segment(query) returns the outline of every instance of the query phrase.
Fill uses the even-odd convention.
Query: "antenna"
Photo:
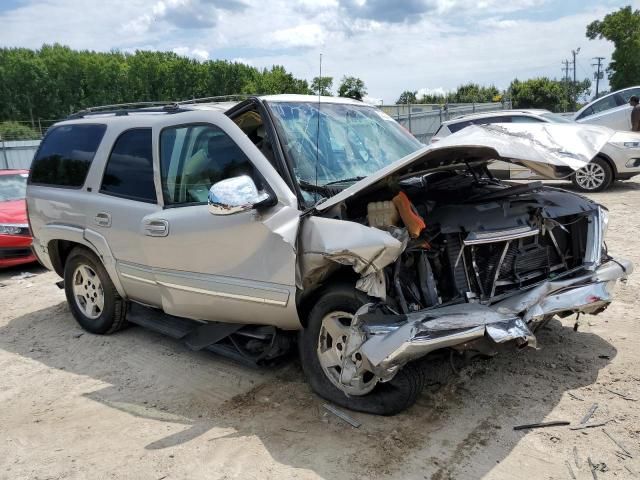
[[[316,139],[316,152],[315,175],[315,184],[318,188],[318,174],[319,152],[319,146],[320,124],[321,96],[322,90],[322,53],[320,53],[319,60],[319,71],[318,94],[317,124]],[[315,193],[317,194],[317,189]]]

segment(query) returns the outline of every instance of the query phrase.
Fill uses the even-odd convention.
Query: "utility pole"
[[[593,59],[597,61],[597,63],[593,64],[592,65],[592,66],[597,67],[597,71],[594,74],[594,75],[596,82],[595,98],[598,98],[599,90],[599,82],[603,77],[603,73],[601,70],[602,64],[602,60],[604,60],[604,57],[594,57]]]
[[[570,102],[570,95],[568,86],[569,80],[569,65],[570,63],[568,59],[566,59],[562,62],[563,66],[563,80],[565,87],[566,93],[569,100]],[[566,107],[564,111],[566,112]]]
[[[573,62],[573,93],[572,97],[573,105],[574,110],[576,108],[577,100],[577,89],[576,84],[577,86],[576,73],[576,58],[577,54],[581,51],[579,46],[576,50],[572,50]]]

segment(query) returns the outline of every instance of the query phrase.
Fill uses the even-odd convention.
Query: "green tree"
[[[8,141],[11,140],[28,140],[41,138],[39,133],[28,126],[24,124],[13,121],[0,122],[0,140]]]
[[[341,83],[338,90],[338,95],[341,97],[346,97],[355,99],[361,101],[367,92],[364,82],[359,78],[351,76],[343,76]]]
[[[405,90],[407,91],[402,92],[397,101],[396,100],[396,104],[413,104],[417,103],[417,91],[411,91]]]
[[[573,82],[565,82],[545,77],[540,77],[521,81],[517,79],[512,81],[508,90],[511,97],[512,103],[514,108],[541,108],[557,112],[567,111],[567,109],[572,107],[573,99],[581,96],[587,92],[590,86],[590,81],[586,80],[573,84]]]
[[[54,43],[35,50],[23,48],[0,48],[0,120],[30,121],[34,127],[39,119],[48,120],[61,118],[74,111],[91,106],[142,101],[175,100],[245,93],[309,93],[308,82],[294,77],[281,66],[260,70],[245,64],[218,60],[201,62],[169,52],[145,51],[141,50],[133,53],[80,51]]]
[[[640,62],[639,58],[640,46],[640,10],[633,10],[631,6],[627,6],[607,15],[603,19],[594,21],[587,26],[586,35],[589,39],[605,39],[614,43],[614,50],[607,71],[609,80],[612,90],[617,90],[637,84],[640,77]]]
[[[310,91],[316,95],[328,96],[332,96],[331,90],[333,83],[333,77],[326,77],[314,77],[312,80]]]
[[[456,103],[482,103],[493,102],[493,100],[499,93],[498,89],[494,86],[484,87],[474,83],[470,83],[459,86],[450,99],[451,102]]]

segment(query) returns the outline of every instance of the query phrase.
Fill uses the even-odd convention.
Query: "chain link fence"
[[[32,159],[40,143],[48,128],[60,120],[49,120],[40,119],[32,121],[0,121],[0,169],[29,169]]]
[[[466,114],[511,109],[511,102],[495,103],[451,104],[440,105],[436,104],[421,104],[381,105],[380,108],[414,134],[418,140],[425,144],[429,143],[431,139],[443,122]],[[28,169],[42,137],[51,126],[59,120],[49,120],[39,119],[32,121],[8,121],[0,122],[0,169]]]
[[[458,104],[413,104],[391,105],[381,105],[380,108],[406,128],[422,143],[428,144],[433,136],[439,128],[442,122],[467,114],[494,111],[498,110],[511,109],[511,102],[484,103]]]

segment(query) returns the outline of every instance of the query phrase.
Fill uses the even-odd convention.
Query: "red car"
[[[26,186],[28,174],[28,170],[0,170],[0,269],[26,263],[36,262],[36,258],[31,249],[32,239],[28,223],[25,198],[26,194]]]

